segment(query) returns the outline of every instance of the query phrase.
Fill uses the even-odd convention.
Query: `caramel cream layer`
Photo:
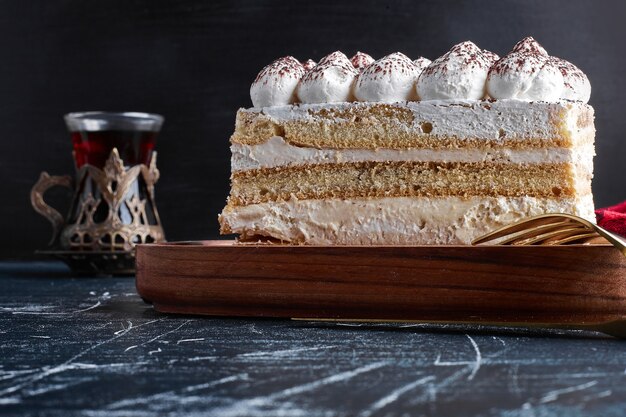
[[[490,162],[524,164],[557,163],[571,163],[583,170],[591,172],[593,168],[593,157],[595,153],[593,143],[571,148],[530,148],[526,149],[494,148],[438,149],[322,149],[315,148],[295,146],[286,142],[283,137],[273,136],[266,142],[255,145],[250,145],[235,143],[231,146],[232,155],[231,162],[231,168],[232,172],[284,166],[293,166],[353,162],[417,161],[428,162]]]
[[[279,202],[256,204],[238,207],[227,206],[219,217],[222,234],[239,233],[243,240],[258,236],[265,236],[296,244],[343,245],[454,244],[468,244],[474,239],[497,228],[530,216],[554,212],[575,214],[595,223],[593,202],[591,195],[580,198],[487,197],[470,197],[412,198],[406,197],[371,199],[292,200]]]

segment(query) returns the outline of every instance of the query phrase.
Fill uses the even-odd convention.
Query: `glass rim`
[[[113,130],[119,129],[124,130],[153,131],[158,133],[163,123],[164,117],[158,114],[142,112],[120,112],[98,111],[86,111],[84,112],[71,112],[64,115],[64,119],[66,123],[67,127],[70,131],[90,131]]]

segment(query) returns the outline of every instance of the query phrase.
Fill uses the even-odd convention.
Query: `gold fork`
[[[499,245],[553,245],[576,244],[598,244],[609,243],[616,247],[626,257],[626,240],[619,236],[580,217],[568,214],[555,213],[535,216],[501,228],[475,239],[471,244],[476,245],[488,242]]]

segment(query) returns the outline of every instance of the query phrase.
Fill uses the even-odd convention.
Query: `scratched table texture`
[[[626,343],[597,333],[544,331],[539,333],[509,328],[495,333],[480,327],[441,327],[418,325],[366,325],[267,320],[172,316],[157,313],[136,294],[133,277],[70,277],[61,263],[4,263],[0,263],[0,415],[91,416],[158,416],[172,414],[219,416],[364,416],[626,416]]]

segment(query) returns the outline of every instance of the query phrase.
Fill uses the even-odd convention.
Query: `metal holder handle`
[[[31,203],[35,211],[47,219],[52,225],[53,231],[49,246],[53,245],[57,239],[65,223],[63,216],[57,210],[44,202],[44,195],[47,190],[55,186],[62,186],[73,190],[74,188],[72,177],[67,175],[59,176],[51,176],[45,171],[40,174],[39,179],[32,188],[30,195]]]

